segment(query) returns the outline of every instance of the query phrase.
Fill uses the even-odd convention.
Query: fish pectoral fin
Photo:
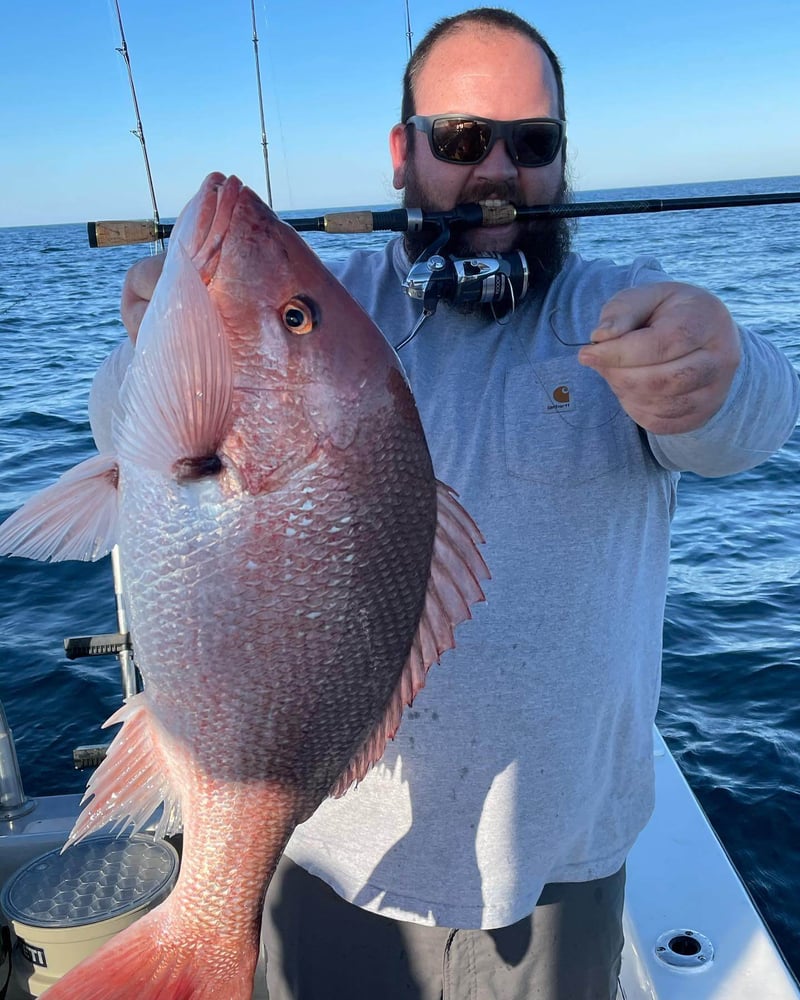
[[[60,479],[31,498],[0,526],[0,554],[49,561],[76,560],[95,561],[107,554],[116,542],[118,466],[113,455],[101,454],[86,460],[62,475]]]
[[[491,578],[478,546],[485,541],[475,523],[458,501],[453,489],[437,481],[437,523],[427,591],[416,635],[396,689],[387,707],[386,713],[334,787],[332,794],[340,796],[355,782],[361,779],[384,752],[388,740],[393,738],[400,724],[403,710],[424,686],[428,670],[434,661],[438,662],[443,652],[455,646],[454,629],[459,623],[472,617],[470,605],[486,599],[479,581]]]
[[[112,742],[105,759],[89,780],[84,798],[85,805],[66,843],[65,848],[112,823],[118,833],[130,824],[135,832],[143,827],[163,803],[163,808],[156,832],[157,837],[167,836],[180,829],[182,820],[179,795],[173,786],[162,750],[166,738],[160,730],[156,735],[156,724],[145,692],[133,696],[106,721],[105,727],[123,722],[123,726]]]
[[[231,357],[223,321],[194,265],[178,243],[169,252],[164,269],[142,323],[134,355],[121,388],[119,409],[115,411],[112,430],[115,447],[120,457],[171,476],[177,462],[213,456],[221,445],[230,421],[233,377]]]

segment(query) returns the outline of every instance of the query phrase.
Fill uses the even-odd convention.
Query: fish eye
[[[310,333],[318,324],[318,310],[314,302],[304,296],[298,295],[289,300],[283,307],[281,311],[283,323],[289,332],[299,335]]]

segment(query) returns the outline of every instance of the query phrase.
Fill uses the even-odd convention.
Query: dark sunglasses
[[[500,121],[459,114],[446,114],[430,116],[414,115],[405,122],[428,135],[431,152],[434,157],[444,162],[476,166],[487,156],[498,139],[503,139],[511,161],[524,167],[538,167],[548,165],[554,161],[563,143],[565,124],[563,120],[548,118],[537,118],[509,121]]]

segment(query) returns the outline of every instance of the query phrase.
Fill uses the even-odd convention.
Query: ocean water
[[[685,475],[674,525],[670,591],[666,610],[663,695],[657,722],[794,970],[800,971],[800,431],[781,453],[748,473],[713,481]],[[86,408],[90,382],[97,365],[123,335],[117,309],[124,272],[147,248],[89,249],[83,224],[0,230],[0,519],[93,450]],[[67,661],[62,638],[116,630],[110,563],[41,565],[23,560],[0,559],[0,694],[15,736],[26,791],[33,795],[82,790],[87,774],[72,770],[72,748],[108,739],[99,726],[121,701],[118,668],[114,658]],[[738,320],[773,339],[800,368],[800,247],[797,240],[800,205],[588,219],[577,224],[576,247],[585,255],[624,262],[639,254],[654,254],[675,278],[699,283],[722,297]],[[584,193],[582,199],[670,197],[800,189],[800,176],[774,179]],[[390,236],[336,237],[313,233],[308,240],[324,258],[343,257],[356,245],[379,246]]]

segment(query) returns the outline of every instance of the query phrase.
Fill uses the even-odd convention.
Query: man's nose
[[[498,139],[484,160],[475,167],[477,177],[489,180],[501,180],[508,181],[517,176],[517,166],[512,160],[503,139]]]

